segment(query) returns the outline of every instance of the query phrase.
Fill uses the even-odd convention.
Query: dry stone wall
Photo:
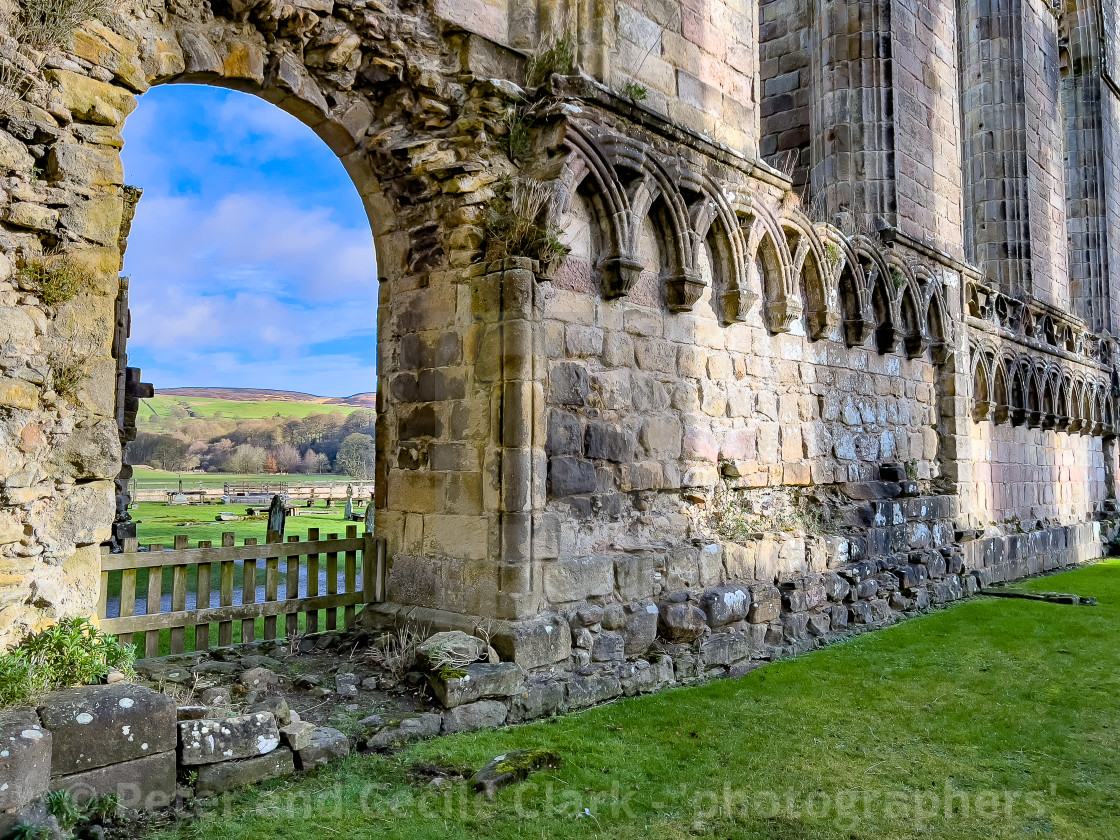
[[[1084,69],[1109,66],[1083,20],[1036,0],[1002,6],[862,0],[672,3],[303,0],[290,4],[129,0],[46,56],[1,43],[0,60],[27,73],[31,90],[0,107],[0,643],[8,644],[66,614],[92,613],[99,583],[99,552],[113,519],[113,480],[120,475],[118,273],[136,195],[120,165],[121,127],[151,84],[194,82],[232,87],[264,97],[311,126],[344,163],[369,211],[379,271],[376,530],[389,547],[388,604],[367,611],[370,624],[409,621],[488,634],[500,655],[530,668],[580,666],[719,635],[721,668],[778,653],[853,622],[874,625],[991,582],[1099,556],[1115,510],[1115,228],[1099,221],[1115,202],[1116,90]],[[563,239],[563,259],[500,245],[501,207],[514,185],[541,184],[546,235]],[[623,679],[589,674],[576,686],[577,706]],[[81,281],[63,294],[41,282],[50,265]],[[1063,75],[1063,55],[1076,41],[1075,75]]]

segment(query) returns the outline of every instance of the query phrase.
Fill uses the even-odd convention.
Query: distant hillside
[[[346,397],[323,397],[306,393],[263,389],[208,387],[185,387],[183,388],[157,389],[155,393],[159,397],[175,397],[198,398],[231,401],[260,402],[285,401],[325,405],[362,407],[371,408],[375,406],[376,392],[359,393]]]
[[[366,401],[366,395],[356,395],[352,398],[328,398],[288,392],[244,389],[185,388],[157,390],[154,397],[142,400],[138,412],[139,429],[146,430],[151,428],[148,424],[163,426],[183,421],[224,419],[237,420],[283,417],[288,418],[305,418],[313,414],[335,414],[346,416],[359,409],[371,410],[375,407],[372,401]]]

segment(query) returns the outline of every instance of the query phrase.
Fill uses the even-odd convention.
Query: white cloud
[[[308,129],[272,105],[244,95],[186,89],[161,98],[147,93],[127,126],[126,168],[130,180],[146,188],[130,234],[125,271],[129,275],[133,328],[129,346],[132,359],[145,365],[144,378],[160,387],[179,385],[265,387],[341,395],[372,389],[378,277],[371,233],[359,197],[333,154]]]

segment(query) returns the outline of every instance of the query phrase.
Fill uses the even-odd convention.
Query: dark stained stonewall
[[[268,780],[290,775],[295,772],[294,754],[285,747],[280,747],[267,754],[239,760],[201,766],[198,770],[198,777],[195,790],[197,795],[201,797],[211,796]]]
[[[33,709],[19,708],[7,711],[0,715],[0,811],[13,811],[21,808],[46,792],[51,772],[52,748],[52,734],[41,727]]]
[[[174,752],[166,752],[57,778],[51,781],[51,790],[68,790],[79,807],[84,805],[95,796],[119,795],[122,807],[132,810],[156,810],[170,806],[174,801],[176,793],[176,756]]]
[[[618,462],[628,462],[634,459],[638,447],[636,439],[633,434],[614,424],[600,423],[592,423],[587,427],[585,442],[586,457],[607,460]]]
[[[589,376],[587,370],[581,365],[571,362],[561,362],[553,366],[550,375],[550,394],[552,401],[558,404],[580,406],[585,405],[590,389]]]
[[[53,735],[52,775],[60,776],[174,750],[176,743],[177,708],[172,698],[143,687],[126,683],[104,686],[90,686],[61,690],[48,695],[39,709],[40,721]]]
[[[268,712],[259,712],[218,720],[183,721],[179,725],[179,745],[180,763],[186,766],[228,761],[268,754],[280,744],[280,737],[275,716]]]
[[[557,498],[573,495],[591,493],[596,489],[595,471],[594,467],[590,462],[571,457],[552,457],[549,462],[549,473],[550,489],[552,496]]]
[[[547,436],[546,449],[549,455],[582,455],[582,441],[581,426],[579,420],[573,415],[564,411],[550,410],[548,416]]]
[[[501,788],[523,780],[533,772],[543,769],[557,769],[561,763],[560,755],[548,750],[519,750],[500,755],[490,761],[472,777],[471,783],[475,790],[491,797]]]

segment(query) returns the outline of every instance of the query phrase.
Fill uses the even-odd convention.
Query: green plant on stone
[[[65,789],[60,789],[49,792],[47,796],[47,807],[49,814],[55,818],[61,828],[65,831],[71,830],[81,818],[81,813],[73,801],[70,791]]]
[[[61,396],[73,403],[77,403],[81,386],[89,376],[84,369],[88,360],[84,355],[76,357],[59,354],[50,354],[48,362],[53,390]]]
[[[17,275],[21,286],[32,292],[46,305],[55,306],[65,303],[90,286],[92,280],[87,270],[68,255],[55,253],[33,259],[20,269]]]
[[[506,131],[501,140],[502,146],[510,160],[515,163],[523,162],[528,154],[530,146],[530,131],[533,120],[524,109],[517,107],[510,107],[501,121]]]
[[[898,266],[892,265],[890,269],[891,278],[896,289],[901,289],[906,283],[905,277]]]
[[[905,470],[908,480],[917,480],[917,459],[909,459],[904,464]]]
[[[24,822],[16,825],[8,836],[9,840],[50,840],[51,835],[50,830],[46,825],[36,825]]]
[[[637,103],[645,100],[648,95],[648,89],[644,86],[633,81],[628,81],[625,85],[623,91],[626,96],[633,102]]]
[[[833,242],[826,242],[824,250],[825,254],[825,258],[831,273],[834,273],[843,260],[843,253],[839,246]]]
[[[134,651],[120,643],[115,637],[101,632],[86,617],[65,619],[55,626],[28,638],[12,651],[0,656],[0,707],[30,703],[46,692],[60,688],[97,682],[114,670],[124,673],[126,677],[134,676],[133,667]]]
[[[0,708],[21,704],[31,699],[34,694],[33,687],[36,683],[37,675],[32,673],[31,664],[21,657],[13,655],[0,656]]]
[[[511,257],[525,257],[546,262],[562,257],[568,252],[560,237],[562,233],[559,227],[547,221],[545,217],[554,194],[555,187],[549,183],[529,178],[504,178],[496,185],[495,196],[487,207],[485,218],[488,257],[495,260]]]
[[[93,797],[84,808],[84,814],[87,819],[102,821],[110,821],[118,815],[120,808],[120,797],[116,794],[107,794],[101,796]]]
[[[565,32],[563,35],[550,41],[541,43],[530,57],[526,69],[526,85],[531,88],[538,87],[547,81],[553,74],[568,75],[573,72],[575,61],[575,38],[570,32]]]

